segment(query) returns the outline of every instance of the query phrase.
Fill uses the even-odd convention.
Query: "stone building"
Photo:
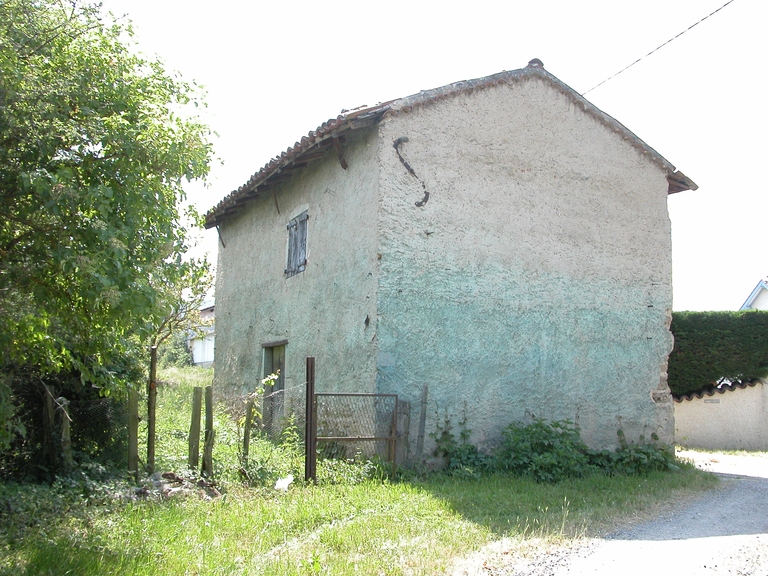
[[[526,68],[453,84],[374,106],[347,111],[320,126],[261,169],[208,213],[205,226],[218,229],[216,383],[222,390],[250,390],[261,377],[280,367],[278,387],[286,390],[284,410],[302,412],[305,356],[317,357],[317,392],[393,392],[412,407],[408,433],[411,460],[431,455],[430,435],[447,419],[457,432],[462,420],[476,445],[491,446],[509,422],[536,418],[569,419],[579,425],[585,442],[594,447],[615,447],[619,428],[630,441],[655,435],[671,443],[674,431],[672,402],[666,383],[665,365],[673,341],[668,328],[672,303],[671,240],[666,195],[695,188],[695,184],[624,126],[595,107],[533,60]],[[428,389],[425,419],[419,417],[426,384]]]

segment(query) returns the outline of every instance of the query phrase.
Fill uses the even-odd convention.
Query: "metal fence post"
[[[204,441],[203,460],[202,473],[209,477],[213,477],[212,453],[215,439],[215,431],[213,427],[213,393],[212,386],[205,387],[205,424]]]
[[[317,455],[316,446],[317,426],[315,404],[315,357],[306,357],[306,405],[305,452],[305,482],[311,480],[316,482],[316,467]]]

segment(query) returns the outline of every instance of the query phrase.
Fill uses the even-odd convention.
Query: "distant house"
[[[748,310],[752,309],[759,310],[768,310],[768,279],[761,279],[740,308],[740,310]]]
[[[618,429],[631,441],[654,434],[671,444],[674,432],[672,403],[664,370],[671,347],[671,239],[666,195],[695,188],[695,184],[622,124],[608,116],[533,60],[526,68],[456,83],[377,105],[346,111],[308,134],[208,212],[205,226],[218,229],[216,385],[234,392],[252,390],[256,381],[280,367],[285,412],[303,413],[305,356],[315,356],[317,392],[391,392],[412,407],[408,437],[411,461],[431,455],[430,436],[448,421],[458,434],[460,421],[471,433],[471,441],[485,448],[496,442],[507,423],[535,418],[572,420],[580,426],[585,441],[593,447],[616,446]],[[425,420],[419,418],[426,384]]]
[[[676,400],[675,409],[675,438],[677,443],[686,447],[716,450],[768,450],[768,386],[759,379],[748,382],[709,388],[700,392],[687,395]]]
[[[200,309],[200,318],[203,323],[201,327],[201,333],[197,333],[191,336],[188,340],[188,346],[191,351],[194,365],[204,367],[209,367],[213,366],[214,360],[215,338],[215,304],[213,300],[208,300],[203,303]]]

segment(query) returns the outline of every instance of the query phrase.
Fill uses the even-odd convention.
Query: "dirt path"
[[[729,455],[709,453],[683,452],[678,456],[693,459],[700,468],[717,473],[723,480],[718,489],[670,513],[645,523],[623,529],[604,538],[581,541],[571,546],[524,559],[496,550],[481,565],[469,570],[465,567],[458,573],[488,576],[647,576],[768,576],[768,455]]]

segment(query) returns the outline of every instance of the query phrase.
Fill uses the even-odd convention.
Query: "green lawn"
[[[133,489],[125,484],[107,484],[68,479],[51,486],[0,484],[0,574],[105,575],[277,574],[282,575],[333,574],[442,574],[458,559],[503,536],[524,547],[529,540],[553,544],[604,531],[632,515],[648,515],[663,506],[716,485],[715,477],[690,468],[644,476],[595,477],[545,484],[499,475],[472,479],[435,475],[379,481],[364,478],[376,475],[376,468],[347,467],[319,470],[320,486],[294,482],[286,493],[273,489],[273,478],[296,469],[302,462],[293,445],[286,450],[256,443],[251,472],[260,472],[261,485],[243,485],[237,472],[237,426],[222,409],[217,416],[217,468],[223,496],[211,498],[200,488],[169,498],[132,499]],[[186,466],[186,434],[189,424],[182,415],[188,390],[199,381],[180,374],[164,373],[159,398],[158,431],[158,468],[181,470]],[[201,372],[194,378],[208,378],[211,372]]]

